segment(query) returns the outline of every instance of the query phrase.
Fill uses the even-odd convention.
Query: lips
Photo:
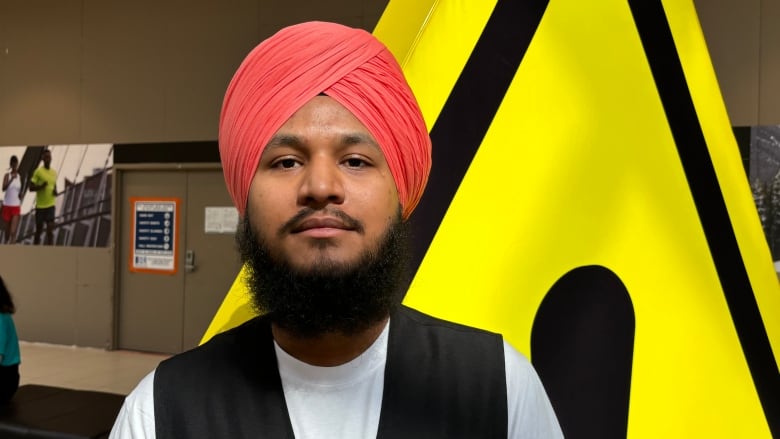
[[[291,233],[299,233],[314,229],[331,229],[352,230],[354,229],[340,219],[335,217],[311,217],[302,221],[292,228]]]

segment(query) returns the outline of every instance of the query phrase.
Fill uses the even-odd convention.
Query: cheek
[[[391,179],[390,186],[383,185],[382,189],[374,192],[370,195],[371,199],[367,205],[373,206],[369,212],[379,226],[383,231],[394,221],[397,215],[399,207],[399,199],[394,182]]]
[[[265,229],[274,221],[274,216],[279,213],[282,201],[279,195],[279,191],[275,190],[257,179],[251,183],[248,195],[248,209],[247,211],[250,216],[250,221],[257,227]]]
[[[358,186],[358,191],[361,202],[367,206],[371,206],[375,214],[382,215],[387,211],[392,211],[394,214],[399,202],[399,198],[394,181],[391,179],[383,179],[372,183]]]

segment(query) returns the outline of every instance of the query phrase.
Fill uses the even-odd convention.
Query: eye
[[[282,158],[275,161],[271,166],[272,168],[291,169],[301,164],[295,159],[293,158]]]
[[[361,168],[369,166],[369,164],[365,159],[358,157],[348,157],[344,162],[345,165],[350,168]]]

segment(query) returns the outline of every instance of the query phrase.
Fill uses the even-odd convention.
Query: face
[[[10,159],[10,166],[13,171],[16,171],[18,166],[18,160],[15,156]]]
[[[42,160],[46,168],[47,168],[50,166],[51,160],[51,152],[47,150],[43,152],[42,156]]]
[[[399,203],[394,180],[381,150],[366,128],[344,107],[328,96],[317,96],[296,112],[277,132],[266,147],[250,186],[247,213],[250,225],[265,242],[272,257],[287,262],[293,269],[305,271],[319,267],[341,267],[355,264],[365,254],[376,250],[397,216]]]

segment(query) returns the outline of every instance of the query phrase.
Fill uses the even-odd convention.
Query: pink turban
[[[219,125],[219,147],[227,187],[242,217],[247,204],[249,188],[265,146],[280,127],[300,108],[315,96],[325,93],[351,111],[373,136],[382,150],[393,176],[402,208],[403,218],[407,219],[419,201],[428,178],[431,164],[431,142],[422,114],[397,62],[385,46],[368,32],[332,23],[310,22],[284,28],[252,50],[239,67],[229,85],[224,98]]]

